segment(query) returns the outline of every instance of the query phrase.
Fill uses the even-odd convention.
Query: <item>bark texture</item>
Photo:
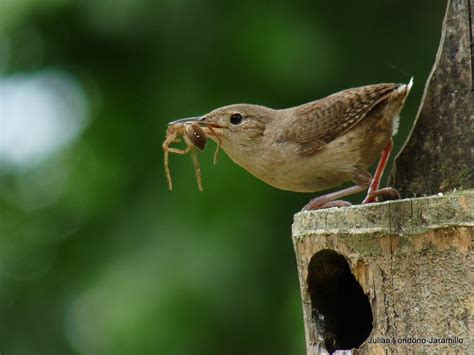
[[[471,46],[471,26],[470,19],[471,5],[469,0],[449,0],[443,26],[440,44],[436,60],[426,86],[414,127],[407,142],[395,162],[388,184],[397,189],[403,197],[424,196],[459,189],[474,189],[474,127]]]
[[[419,353],[447,352],[471,353],[474,347],[471,337],[473,333],[474,284],[472,243],[474,236],[474,189],[447,195],[387,202],[361,206],[296,213],[293,228],[293,241],[296,255],[302,297],[307,349],[307,354],[319,354],[326,351],[356,348],[355,353],[377,354],[414,352]]]

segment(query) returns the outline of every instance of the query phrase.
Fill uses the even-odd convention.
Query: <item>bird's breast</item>
[[[276,188],[289,191],[302,192],[312,192],[324,190],[337,185],[349,179],[349,175],[347,171],[334,168],[334,157],[323,150],[311,156],[301,156],[298,147],[285,144],[275,143],[259,151],[250,151],[229,149],[223,144],[223,148],[231,159],[237,164],[264,182]]]

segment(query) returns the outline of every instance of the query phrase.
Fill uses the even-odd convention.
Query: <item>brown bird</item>
[[[384,195],[399,197],[398,192],[392,188],[379,189],[380,180],[392,148],[392,136],[397,132],[399,115],[414,81],[410,80],[409,84],[396,84],[392,83],[372,85],[348,89],[309,103],[286,109],[273,109],[262,106],[246,104],[236,104],[219,108],[201,117],[182,119],[170,124],[192,122],[212,126],[212,130],[206,132],[210,138],[216,141],[234,162],[265,182],[280,189],[298,192],[315,192],[331,188],[348,181],[354,182],[354,186],[324,195],[311,200],[303,209],[314,209],[348,205],[347,202],[334,200],[369,189],[364,203],[376,201],[377,196]],[[367,169],[381,156],[373,178]]]

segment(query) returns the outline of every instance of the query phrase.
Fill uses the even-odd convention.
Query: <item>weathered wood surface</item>
[[[407,142],[395,162],[388,184],[397,189],[403,197],[423,196],[460,189],[474,188],[474,127],[471,46],[470,2],[466,0],[449,0],[443,26],[440,44],[435,62],[426,86],[414,127]]]
[[[293,228],[293,240],[296,256],[303,303],[303,310],[308,354],[320,354],[327,348],[335,351],[343,342],[359,341],[352,336],[365,332],[364,328],[369,324],[369,329],[357,345],[365,341],[356,352],[372,354],[401,353],[429,353],[445,351],[452,353],[472,353],[473,349],[474,266],[472,249],[474,234],[474,190],[446,195],[387,202],[361,206],[296,213]],[[347,290],[353,274],[361,287],[360,295]],[[364,318],[364,301],[368,306],[369,318]],[[432,339],[446,342],[432,344]],[[342,309],[342,314],[330,314]],[[413,340],[424,344],[412,344]],[[392,343],[385,343],[389,338]]]

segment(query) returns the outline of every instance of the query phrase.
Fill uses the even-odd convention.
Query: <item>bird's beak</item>
[[[173,121],[168,123],[168,127],[169,126],[180,123],[194,123],[192,122],[200,123],[198,122],[204,123],[202,122],[205,118],[205,116],[200,116],[202,117],[197,117],[185,118]]]

